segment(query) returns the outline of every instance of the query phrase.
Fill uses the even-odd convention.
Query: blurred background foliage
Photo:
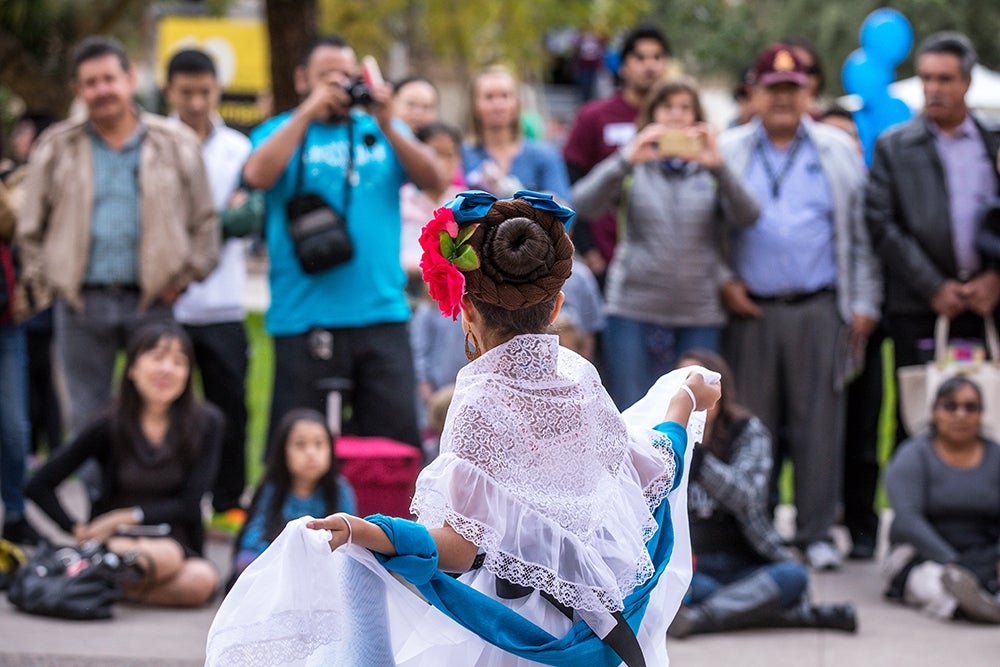
[[[967,33],[977,47],[984,66],[1000,68],[1000,3],[983,0],[902,0],[879,2],[872,0],[570,0],[506,0],[502,2],[469,2],[465,0],[259,0],[202,0],[149,2],[144,0],[3,0],[0,4],[0,83],[29,106],[64,113],[70,102],[68,59],[74,44],[87,34],[106,33],[120,37],[133,53],[142,53],[154,31],[149,27],[157,15],[173,11],[220,15],[234,9],[256,11],[282,26],[271,26],[279,72],[289,72],[303,45],[317,33],[336,32],[351,40],[359,53],[371,53],[386,62],[394,51],[403,53],[412,72],[464,78],[483,65],[501,62],[510,65],[527,81],[544,81],[551,64],[545,36],[564,28],[589,28],[613,38],[638,21],[647,20],[664,27],[685,72],[708,79],[733,81],[764,45],[784,37],[805,36],[815,44],[827,71],[828,94],[840,94],[839,69],[847,54],[858,46],[858,29],[865,16],[879,6],[892,6],[912,21],[917,41],[936,30],[951,29]],[[900,67],[900,77],[912,74],[912,56]]]

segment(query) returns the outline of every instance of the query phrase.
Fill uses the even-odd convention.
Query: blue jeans
[[[23,491],[26,472],[26,459],[29,443],[30,432],[27,397],[27,358],[25,334],[20,326],[0,325],[0,414],[0,492],[5,512],[5,521],[23,515],[25,508]]]
[[[660,376],[674,369],[676,362],[685,352],[697,348],[718,351],[720,342],[720,327],[712,326],[684,327],[668,327],[617,316],[609,316],[602,338],[604,357],[607,370],[606,376],[609,392],[619,409],[625,409],[641,399]]]
[[[693,575],[687,601],[690,605],[700,603],[723,587],[736,582],[762,570],[774,581],[780,591],[782,607],[790,607],[798,603],[806,592],[808,581],[808,573],[805,567],[796,561],[789,560],[766,564],[754,563],[733,554],[723,553],[711,553],[697,556],[696,569]]]

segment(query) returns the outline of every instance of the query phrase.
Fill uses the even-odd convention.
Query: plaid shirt
[[[770,433],[756,417],[752,417],[735,437],[729,464],[703,449],[703,460],[697,480],[692,480],[689,489],[689,510],[693,515],[707,518],[715,512],[727,512],[734,515],[745,538],[759,555],[771,561],[787,560],[793,557],[774,527],[767,511],[767,498],[772,461]]]

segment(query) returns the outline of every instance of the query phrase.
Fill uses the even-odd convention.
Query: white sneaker
[[[842,564],[842,557],[835,545],[828,541],[823,540],[812,543],[808,545],[805,551],[806,562],[815,570],[836,570],[840,568]]]
[[[982,588],[975,574],[963,567],[953,563],[944,566],[941,576],[943,587],[957,599],[959,608],[972,620],[992,624],[1000,624],[1000,605],[995,597]]]

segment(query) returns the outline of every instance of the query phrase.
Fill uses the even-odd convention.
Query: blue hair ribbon
[[[498,199],[490,193],[480,190],[460,192],[454,199],[444,205],[452,210],[455,220],[460,226],[478,221],[486,215]],[[514,194],[513,199],[523,199],[536,209],[548,212],[563,224],[565,229],[568,230],[576,214],[573,210],[557,203],[552,195],[528,190],[520,190]]]

